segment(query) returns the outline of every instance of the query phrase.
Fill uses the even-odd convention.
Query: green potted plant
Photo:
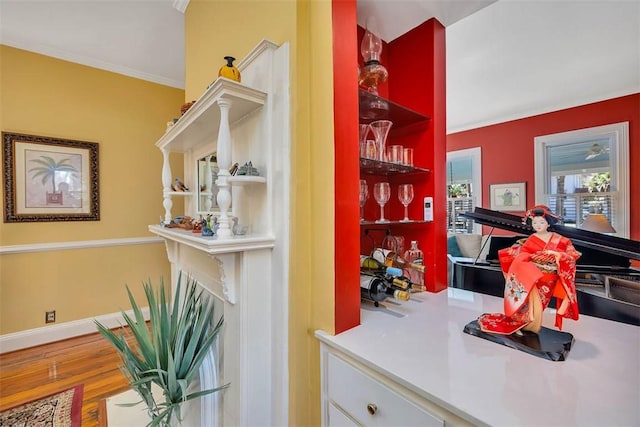
[[[127,340],[124,327],[114,331],[96,321],[97,329],[118,351],[123,363],[122,369],[131,386],[140,396],[147,407],[151,420],[148,426],[166,426],[180,424],[182,419],[181,408],[183,403],[226,388],[228,384],[213,389],[191,392],[190,385],[199,373],[199,369],[208,351],[214,342],[223,324],[223,317],[214,325],[214,310],[209,298],[197,289],[195,281],[188,279],[183,297],[181,297],[181,275],[178,280],[174,299],[172,305],[166,298],[164,286],[161,279],[158,296],[150,281],[144,283],[144,289],[150,313],[148,325],[139,306],[127,285],[127,291],[133,313],[133,318],[123,311],[122,315],[130,330],[131,339]],[[162,390],[164,400],[154,397],[152,390],[152,383]]]
[[[609,191],[610,187],[611,179],[610,172],[602,172],[600,173],[595,173],[591,175],[588,182],[588,186],[589,192],[605,192]]]

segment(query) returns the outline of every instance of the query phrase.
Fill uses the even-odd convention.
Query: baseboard
[[[95,320],[110,328],[115,328],[125,323],[121,313],[119,312],[99,316],[92,318],[88,318],[13,333],[0,336],[0,353],[5,353],[35,346],[97,332]],[[146,320],[149,320],[149,309],[146,307],[141,309]],[[133,316],[132,311],[128,311],[127,314]]]

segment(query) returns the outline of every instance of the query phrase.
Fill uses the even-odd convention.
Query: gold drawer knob
[[[370,415],[375,415],[377,411],[377,405],[373,404],[374,403],[369,403],[367,406],[367,410]]]

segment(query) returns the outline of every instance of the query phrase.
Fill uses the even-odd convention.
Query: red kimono
[[[486,332],[508,335],[521,329],[532,321],[532,315],[529,311],[530,305],[529,298],[534,286],[540,299],[543,310],[547,307],[552,296],[557,298],[557,309],[555,326],[562,330],[562,317],[578,320],[578,309],[575,286],[576,261],[581,255],[573,246],[570,240],[554,232],[547,243],[533,233],[523,245],[517,244],[498,252],[502,270],[505,276],[504,313],[484,314],[478,320],[481,329]],[[557,257],[546,252],[550,250],[561,254]]]

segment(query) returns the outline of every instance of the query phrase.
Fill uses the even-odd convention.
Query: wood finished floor
[[[99,408],[100,400],[119,393],[128,389],[128,384],[119,367],[121,363],[118,355],[111,345],[97,333],[22,350],[0,354],[0,411],[67,389],[79,384],[83,385],[82,427],[94,427],[99,425]]]

